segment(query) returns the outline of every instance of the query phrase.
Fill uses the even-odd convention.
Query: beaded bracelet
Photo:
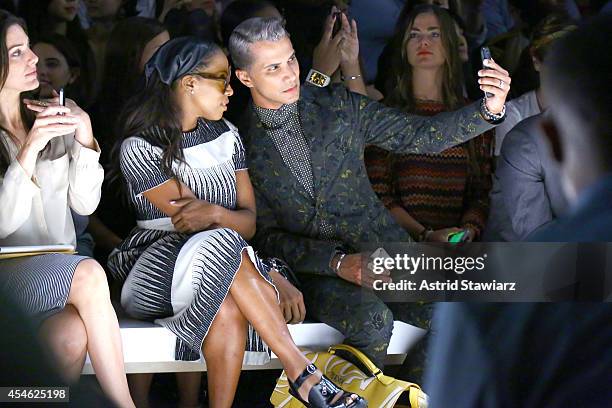
[[[486,98],[481,98],[480,110],[481,114],[486,121],[493,124],[498,124],[502,122],[505,118],[506,112],[506,107],[504,104],[502,111],[496,114],[492,112],[487,108],[486,103]]]

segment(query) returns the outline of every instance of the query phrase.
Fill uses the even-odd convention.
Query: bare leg
[[[274,290],[261,276],[251,261],[248,255],[243,250],[242,263],[233,284],[230,289],[236,303],[246,318],[281,361],[289,379],[293,381],[298,377],[310,362],[300,351],[294,342],[277,302]],[[308,401],[308,394],[313,386],[321,380],[321,372],[317,371],[314,375],[309,376],[298,391],[304,401]],[[343,393],[338,393],[332,402],[336,402],[342,397]],[[346,404],[358,397],[346,396]]]
[[[299,376],[310,363],[295,344],[291,336],[286,323],[277,302],[275,290],[261,277],[247,254],[243,251],[242,258],[242,263],[230,291],[238,307],[246,318],[281,361],[288,377],[293,381]],[[309,376],[300,388],[299,393],[304,401],[308,401],[308,394],[313,386],[321,380],[322,373],[318,370],[315,375]],[[335,402],[342,398],[343,393],[339,392],[331,402]],[[358,396],[346,396],[345,403],[349,403]]]
[[[39,330],[39,335],[41,342],[44,346],[49,348],[50,353],[50,357],[60,375],[66,382],[70,384],[78,382],[85,361],[87,349],[87,335],[83,321],[75,308],[70,305],[66,305],[62,311],[50,317],[44,321]]]
[[[80,315],[86,329],[88,342],[88,350],[97,378],[104,393],[116,404],[120,407],[135,407],[130,395],[125,373],[122,350],[122,344],[117,317],[111,304],[108,285],[104,271],[98,263],[90,258],[79,263],[74,275],[68,299],[68,303],[74,306]]]
[[[127,376],[130,392],[133,400],[137,408],[149,408],[149,393],[152,380],[154,374],[150,373],[142,373],[140,374],[132,374]]]
[[[199,406],[199,395],[202,373],[200,372],[177,372],[176,375],[177,385],[179,397],[179,401],[178,408],[191,408]]]
[[[209,408],[230,408],[234,398],[241,370],[245,349],[248,325],[244,316],[238,307],[231,293],[226,298],[213,322],[204,342],[203,351],[207,366],[208,376]]]
[[[306,358],[295,344],[290,334],[286,323],[278,305],[275,291],[261,276],[247,255],[243,251],[242,258],[242,263],[230,291],[239,309],[273,351],[279,358],[289,378],[295,380],[310,362]],[[308,400],[307,394],[310,389],[310,385],[318,383],[320,375],[310,377],[300,391],[304,400]]]

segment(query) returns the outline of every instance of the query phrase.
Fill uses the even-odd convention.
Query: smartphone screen
[[[448,242],[453,243],[460,243],[464,241],[466,239],[467,231],[463,230],[461,231],[456,233],[450,234],[448,238]]]

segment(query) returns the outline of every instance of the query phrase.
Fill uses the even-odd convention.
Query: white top
[[[535,89],[534,91],[530,91],[506,103],[506,119],[499,125],[495,129],[495,150],[494,155],[499,156],[504,138],[509,131],[520,122],[527,118],[541,113],[540,106],[539,108]]]
[[[89,215],[94,211],[99,203],[104,172],[99,162],[100,151],[96,141],[96,150],[87,149],[75,140],[73,134],[52,139],[47,149],[42,152],[37,161],[33,175],[30,179],[16,158],[18,148],[4,132],[0,131],[0,142],[7,146],[12,161],[7,170],[0,178],[0,246],[19,245],[34,245],[65,244],[76,245],[76,238],[70,208],[80,215]]]

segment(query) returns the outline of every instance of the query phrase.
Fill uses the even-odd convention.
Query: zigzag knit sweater
[[[449,149],[439,154],[408,155],[396,154],[371,146],[366,149],[365,160],[367,171],[374,190],[388,209],[399,205],[421,224],[434,230],[451,227],[473,227],[478,237],[483,229],[487,220],[489,205],[489,194],[492,184],[491,175],[493,162],[491,154],[492,150],[493,132],[488,132],[470,141]],[[416,114],[431,116],[446,110],[443,104],[435,102],[417,102]],[[470,161],[470,149],[472,148],[475,160]]]

